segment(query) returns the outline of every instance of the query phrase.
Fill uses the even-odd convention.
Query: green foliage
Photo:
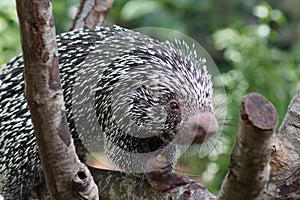
[[[0,67],[4,63],[8,62],[12,58],[21,53],[20,35],[19,30],[17,14],[15,2],[14,0],[10,1],[11,0],[2,0],[0,3]],[[65,1],[53,0],[53,10],[55,18],[56,28],[56,33],[61,33],[69,30],[73,19],[76,7],[79,5],[79,0],[67,0]]]
[[[287,0],[282,3],[278,1],[244,1],[230,0],[226,1],[210,0],[130,0],[126,1],[120,0],[115,0],[106,24],[116,24],[129,28],[150,27],[152,26],[173,29],[183,33],[195,39],[206,49],[217,64],[219,69],[222,73],[214,78],[216,87],[220,86],[223,81],[227,97],[227,115],[224,128],[218,142],[213,145],[213,150],[206,158],[201,158],[196,150],[192,150],[185,161],[180,163],[184,166],[184,172],[190,174],[192,178],[202,181],[213,193],[217,193],[227,170],[230,157],[230,153],[237,127],[240,101],[245,94],[253,91],[261,93],[275,105],[281,121],[283,119],[286,109],[300,82],[300,59],[299,55],[300,49],[299,36],[300,32],[299,15],[299,2]],[[5,0],[0,2],[0,64],[5,63],[20,52],[20,41],[14,1]],[[57,34],[69,30],[76,8],[79,4],[79,0],[72,0],[62,1],[54,0],[53,4]],[[216,112],[219,112],[217,107]]]
[[[0,54],[0,65],[8,61],[13,57],[20,53],[21,51],[20,41],[19,28],[18,30],[17,16],[15,8],[15,1],[0,1]]]
[[[77,7],[79,6],[80,0],[66,0],[62,1],[58,0],[53,0],[53,13],[55,18],[56,31],[58,34],[70,30],[71,25],[76,13]]]
[[[232,65],[232,69],[222,75],[229,98],[237,105],[244,94],[255,91],[262,94],[274,104],[281,120],[284,116],[288,105],[291,99],[294,95],[299,84],[300,70],[299,59],[296,55],[299,50],[299,43],[288,49],[283,50],[274,45],[278,37],[278,33],[270,25],[271,22],[281,25],[285,21],[282,13],[277,10],[274,11],[269,5],[263,4],[254,7],[254,14],[258,15],[258,10],[266,10],[260,13],[260,23],[252,25],[245,26],[238,29],[232,28],[227,28],[216,31],[213,35],[214,42],[216,49],[224,51],[224,58]],[[274,12],[279,13],[272,18]]]

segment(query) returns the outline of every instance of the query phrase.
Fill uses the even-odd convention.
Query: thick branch
[[[224,181],[218,198],[223,200],[224,199],[236,200],[245,199],[256,199],[264,188],[269,177],[270,167],[269,163],[270,161],[271,153],[273,142],[273,134],[277,124],[277,114],[275,109],[271,103],[267,101],[264,97],[256,93],[251,93],[244,97],[241,106],[241,120],[237,137],[235,142],[228,173]]]
[[[146,181],[141,179],[134,176],[127,175],[123,173],[114,171],[109,171],[92,168],[90,168],[91,173],[92,173],[95,180],[98,184],[99,190],[99,194],[101,199],[112,200],[116,199],[120,200],[137,199],[141,199],[148,200],[157,199],[180,200],[184,199],[187,200],[191,199],[204,200],[213,200],[217,198],[209,192],[205,187],[198,183],[192,182],[191,184],[179,186],[165,192],[160,192],[153,190],[150,186]]]
[[[297,93],[291,102],[288,108],[288,110],[281,126],[279,130],[279,134],[280,134],[290,141],[294,147],[298,155],[300,155],[300,89],[299,87]]]
[[[269,181],[267,187],[264,192],[264,199],[300,199],[300,194],[299,190],[300,186],[300,163],[299,159],[300,155],[300,94],[300,87],[290,104],[284,120],[280,128],[273,147],[272,158],[271,166],[272,168]]]
[[[30,109],[32,121],[39,148],[39,152],[43,167],[49,193],[53,199],[98,199],[97,188],[93,182],[91,176],[86,169],[85,165],[81,164],[76,154],[72,139],[66,119],[62,88],[61,88],[58,63],[58,57],[55,32],[54,21],[52,13],[52,5],[50,0],[45,1],[27,0],[17,0],[17,8],[20,25],[21,33],[24,64],[25,64],[26,98]],[[80,179],[85,192],[82,192],[83,189],[77,190],[72,188],[74,182],[78,183],[77,179]]]
[[[77,13],[72,25],[71,30],[75,29],[84,28],[95,29],[96,26],[101,26],[103,25],[111,7],[114,1],[115,0],[81,0],[80,6]]]

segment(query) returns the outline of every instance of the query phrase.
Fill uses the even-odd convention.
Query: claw
[[[191,183],[190,179],[184,175],[177,174],[173,173],[173,169],[172,164],[167,162],[167,161],[164,156],[158,155],[160,156],[154,157],[148,161],[147,166],[148,171],[146,175],[147,175],[147,180],[153,189],[160,191],[165,191],[171,188],[175,187],[179,185],[183,185]]]

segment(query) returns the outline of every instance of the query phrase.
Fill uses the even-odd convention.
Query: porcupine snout
[[[205,111],[206,112],[201,112],[189,117],[189,118],[185,123],[185,130],[183,134],[188,135],[193,137],[192,144],[201,144],[208,140],[210,137],[218,133],[219,131],[219,125],[217,120],[213,114],[211,112]]]
[[[195,135],[194,139],[192,143],[195,144],[202,144],[212,136],[218,133],[219,129],[219,125],[214,115],[210,112],[204,111],[206,112],[201,112],[191,117],[190,118],[187,123],[188,123],[191,129],[191,130]]]

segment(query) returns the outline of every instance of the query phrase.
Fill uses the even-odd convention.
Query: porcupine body
[[[77,30],[65,33],[57,37],[60,70],[68,123],[77,148],[81,148],[83,145],[97,146],[97,143],[82,142],[81,136],[84,141],[104,141],[106,154],[116,165],[125,171],[142,173],[147,171],[145,164],[150,155],[164,155],[170,164],[174,164],[177,151],[176,143],[173,139],[181,141],[182,137],[176,137],[186,130],[182,122],[189,122],[191,117],[200,112],[212,112],[212,84],[203,62],[197,60],[193,52],[183,53],[172,44],[168,42],[160,42],[138,33],[115,26],[111,28],[100,27],[95,30]],[[31,189],[44,181],[42,169],[39,158],[29,111],[24,97],[23,60],[20,55],[0,69],[0,168],[2,176],[2,192],[6,199],[20,199],[30,196]],[[136,159],[136,155],[143,155]]]

